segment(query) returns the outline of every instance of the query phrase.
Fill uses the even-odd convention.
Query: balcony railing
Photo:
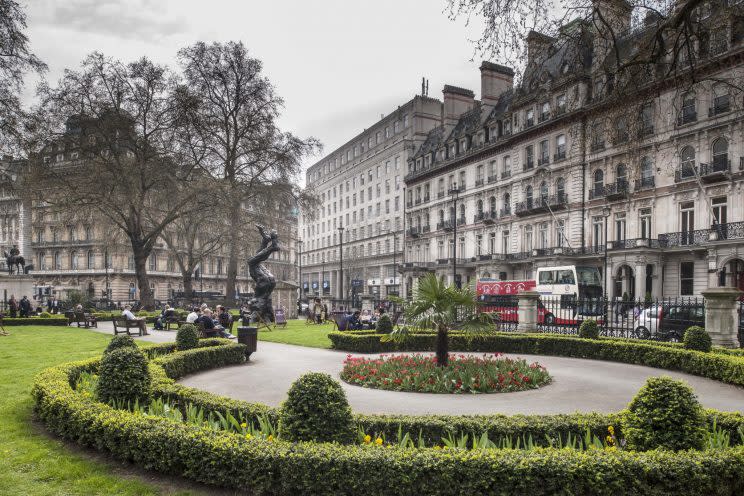
[[[510,253],[504,254],[504,259],[508,261],[512,261],[529,259],[532,255],[532,251],[524,251],[522,252]]]
[[[677,126],[681,126],[687,124],[697,121],[697,114],[695,110],[689,110],[683,109],[681,115],[678,116],[677,121]]]
[[[723,179],[730,171],[730,160],[726,157],[716,157],[712,163],[708,164],[700,164],[699,168],[699,172],[702,180],[709,182],[719,179]]]
[[[445,195],[446,194],[442,191],[439,191],[437,194],[437,198],[440,199],[444,197]]]
[[[421,234],[421,230],[419,227],[415,226],[411,227],[410,227],[408,231],[408,235],[415,238],[416,237],[417,237]]]
[[[527,171],[528,170],[532,169],[534,166],[534,162],[532,158],[527,158],[529,159],[526,159],[523,170]]]
[[[693,230],[660,234],[659,237],[660,246],[663,248],[669,248],[681,246],[700,246],[711,241],[711,230],[707,229],[700,230]]]
[[[423,202],[425,202],[425,203],[430,201],[430,196],[429,194],[425,194],[423,198]]]
[[[415,205],[419,205],[423,202],[422,201],[421,197],[419,197],[415,199]]]
[[[629,191],[628,182],[626,179],[620,178],[616,182],[608,184],[603,187],[603,196],[611,200],[626,197]],[[591,193],[594,191],[590,191],[590,199],[591,197]]]
[[[636,180],[635,185],[635,191],[639,191],[654,188],[655,186],[655,177],[651,176],[649,177],[644,177]]]
[[[658,239],[644,238],[636,238],[632,239],[617,240],[610,242],[610,249],[618,249],[647,248],[658,248],[660,247]]]
[[[713,106],[709,108],[708,115],[709,117],[713,117],[730,111],[730,101],[727,99],[719,101],[715,101]]]
[[[602,142],[592,142],[590,147],[591,151],[592,152],[596,152],[601,151],[605,149],[605,145],[604,141],[600,141]]]
[[[452,230],[454,226],[454,222],[451,220],[444,220],[446,221],[438,222],[437,225],[437,230],[443,230],[448,231]]]
[[[516,204],[515,211],[516,215],[527,215],[565,207],[567,204],[567,198],[564,192],[551,196],[546,196],[535,199],[529,199],[523,202],[519,202]]]
[[[485,224],[493,224],[497,218],[497,214],[494,210],[490,212],[480,212],[475,214],[474,219],[474,223],[482,222]]]
[[[500,217],[508,216],[511,215],[511,208],[509,207],[502,207],[500,211]]]
[[[466,223],[466,221],[465,217],[461,217],[457,219],[457,224],[458,226],[467,224]]]
[[[549,157],[545,156],[538,158],[538,166],[544,166],[549,164]]]
[[[406,202],[407,208],[412,208],[413,206],[413,202],[411,201]]]
[[[430,225],[427,224],[427,225],[422,226],[422,233],[426,233],[430,232]]]
[[[527,118],[525,122],[525,128],[529,128],[533,126],[534,126],[534,119],[532,118]]]
[[[511,171],[509,170],[505,170],[507,171],[502,171],[501,175],[501,179],[506,179],[510,177],[511,175]]]
[[[475,183],[475,187],[478,187],[483,185],[484,183],[484,179],[482,178],[478,178],[480,179],[476,179]]]
[[[547,121],[550,117],[550,113],[548,112],[544,112],[546,113],[541,113],[538,118],[538,122],[542,123],[543,122]]]
[[[498,178],[497,175],[490,175],[492,176],[488,176],[487,181],[488,183],[492,183],[496,182]]]
[[[554,161],[557,161],[562,160],[566,158],[566,151],[564,150],[558,150],[554,155]]]
[[[655,131],[654,129],[654,125],[650,124],[646,124],[648,125],[642,125],[640,129],[638,131],[638,137],[642,139],[643,138],[653,135]]]

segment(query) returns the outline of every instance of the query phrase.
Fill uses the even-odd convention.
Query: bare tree
[[[145,58],[125,65],[95,52],[85,59],[79,71],[68,70],[55,88],[43,84],[38,92],[41,100],[36,121],[40,126],[34,136],[35,142],[43,144],[24,183],[27,192],[37,200],[71,211],[95,210],[124,234],[131,245],[142,306],[149,307],[154,303],[149,283],[146,262],[157,240],[168,226],[181,216],[202,207],[199,202],[207,195],[194,195],[193,191],[205,178],[193,173],[195,169],[191,163],[173,154],[175,137],[180,115],[174,92],[178,80],[166,67],[157,65]]]
[[[30,71],[42,73],[46,70],[46,65],[30,51],[28,38],[24,33],[26,26],[26,14],[15,0],[0,0],[0,151],[9,152],[13,150],[21,133],[20,129],[24,116],[20,103],[19,94],[23,87],[23,75]]]
[[[270,81],[263,75],[261,61],[251,57],[242,43],[236,42],[206,44],[201,42],[181,50],[178,54],[186,80],[185,91],[192,106],[188,115],[189,128],[182,145],[209,174],[221,180],[220,190],[228,208],[227,224],[230,228],[226,241],[229,247],[226,296],[229,302],[234,299],[242,233],[241,227],[246,206],[256,202],[263,195],[271,195],[277,201],[289,206],[297,199],[299,192],[294,182],[301,169],[301,159],[319,149],[319,142],[313,138],[301,139],[279,129],[276,123],[284,103],[276,94]]]

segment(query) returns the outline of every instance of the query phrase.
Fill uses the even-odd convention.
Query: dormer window
[[[531,108],[526,111],[525,118],[526,118],[525,127],[530,127],[534,125],[534,109]]]
[[[454,143],[452,143],[449,150],[449,158],[451,158],[455,156],[456,154],[456,144]]]
[[[541,122],[545,121],[549,119],[550,111],[550,106],[549,102],[545,101],[541,106],[540,121]]]
[[[467,151],[467,140],[468,139],[464,138],[460,140],[460,152],[462,153],[466,151]]]
[[[508,137],[511,133],[511,121],[512,120],[508,119],[503,121],[503,134]]]
[[[556,113],[560,114],[561,113],[565,112],[566,108],[566,96],[565,94],[561,94],[556,97]]]

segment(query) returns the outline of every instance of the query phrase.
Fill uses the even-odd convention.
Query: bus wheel
[[[551,314],[547,314],[546,316],[545,314],[544,320],[545,324],[549,325],[553,325],[555,322],[555,317]]]

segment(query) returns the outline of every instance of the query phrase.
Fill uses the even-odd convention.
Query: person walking
[[[15,318],[17,317],[18,307],[18,302],[12,294],[11,297],[8,303],[10,315],[11,318]]]
[[[27,296],[24,295],[19,303],[20,313],[20,317],[24,318],[28,318],[29,316],[30,311],[31,307],[30,301],[28,300]]]

